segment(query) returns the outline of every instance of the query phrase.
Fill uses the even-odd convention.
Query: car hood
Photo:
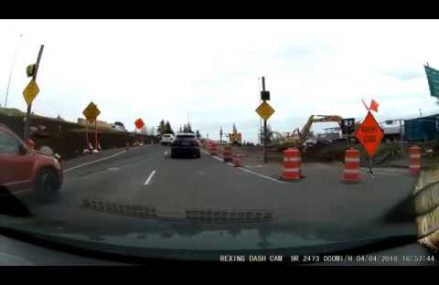
[[[21,222],[8,225],[2,225],[2,230],[14,230],[36,238],[64,245],[78,247],[82,249],[136,257],[178,259],[185,260],[218,260],[220,255],[275,254],[286,256],[290,255],[329,254],[344,252],[356,248],[381,243],[386,247],[415,242],[417,237],[410,235],[398,236],[378,236],[337,241],[337,242],[312,236],[304,236],[288,229],[265,227],[243,229],[237,228],[211,229],[179,224],[165,226],[152,223],[145,223],[145,231],[140,231],[110,234],[86,233],[65,228],[60,223],[37,223]]]

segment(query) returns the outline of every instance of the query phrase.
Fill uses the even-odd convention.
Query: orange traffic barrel
[[[420,150],[422,149],[416,145],[409,147],[409,170],[411,174],[415,175],[419,175],[420,171],[420,166],[421,154]]]
[[[345,155],[344,172],[343,179],[345,181],[352,182],[356,182],[360,181],[360,154],[358,150],[353,148],[350,148],[346,150]]]
[[[233,166],[236,167],[241,167],[242,165],[241,156],[238,154],[234,155],[233,154],[232,160]]]
[[[227,145],[225,147],[224,145],[223,152],[223,158],[224,162],[228,162],[232,161],[232,150],[231,146]]]
[[[301,166],[301,154],[298,148],[289,148],[284,151],[283,166],[283,172],[282,179],[285,180],[298,180],[302,177],[300,168]]]
[[[212,155],[215,155],[216,157],[217,153],[217,147],[215,142],[211,142],[210,151],[210,155],[214,156]]]

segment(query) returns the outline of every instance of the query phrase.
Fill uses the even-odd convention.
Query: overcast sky
[[[220,126],[229,133],[234,122],[246,141],[256,141],[260,120],[254,109],[259,105],[260,77],[265,75],[267,88],[271,93],[271,104],[276,111],[268,122],[273,129],[282,132],[301,127],[312,114],[338,115],[362,120],[366,112],[361,102],[362,98],[369,102],[373,98],[380,104],[377,120],[418,117],[420,108],[424,116],[439,111],[435,98],[430,96],[423,65],[428,61],[431,67],[439,68],[439,21],[414,20],[207,20],[20,20],[1,20],[0,26],[0,104],[4,106],[6,90],[15,52],[17,51],[7,105],[25,111],[26,107],[22,92],[28,81],[25,72],[26,65],[35,62],[40,43],[45,45],[37,81],[41,92],[32,104],[35,113],[54,117],[58,115],[68,120],[75,121],[82,116],[82,111],[91,100],[102,110],[99,119],[111,122],[122,120],[129,130],[134,129],[134,120],[141,117],[149,127],[156,127],[162,118],[169,120],[175,131],[189,119],[194,129],[199,129],[204,137],[208,133],[210,138],[218,138]],[[324,127],[335,127],[334,122],[313,128],[317,131]]]

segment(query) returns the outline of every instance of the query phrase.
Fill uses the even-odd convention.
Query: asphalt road
[[[415,179],[404,172],[389,170],[377,170],[375,179],[363,173],[364,180],[357,184],[345,184],[340,179],[340,169],[322,164],[305,165],[306,178],[299,182],[283,182],[235,167],[203,153],[201,159],[171,159],[164,153],[170,149],[159,145],[146,145],[126,150],[113,150],[107,154],[85,159],[72,160],[65,164],[65,179],[58,202],[48,205],[39,205],[30,197],[19,198],[33,215],[29,219],[35,225],[65,232],[85,233],[98,240],[100,235],[126,235],[151,231],[160,231],[163,236],[175,233],[190,235],[209,230],[224,229],[235,233],[245,230],[258,230],[261,236],[272,231],[283,232],[294,232],[303,240],[336,241],[374,237],[379,236],[417,233],[413,211],[413,202],[410,198]],[[260,214],[266,218],[259,221],[248,222],[242,221],[236,222],[195,221],[186,219],[187,210],[227,212]],[[121,213],[96,210],[87,206],[90,201],[128,205],[138,205],[154,209],[155,217],[134,217]]]

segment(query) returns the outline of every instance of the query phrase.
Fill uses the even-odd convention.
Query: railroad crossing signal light
[[[30,77],[34,76],[36,69],[36,64],[31,64],[27,66],[26,71],[27,76]]]

